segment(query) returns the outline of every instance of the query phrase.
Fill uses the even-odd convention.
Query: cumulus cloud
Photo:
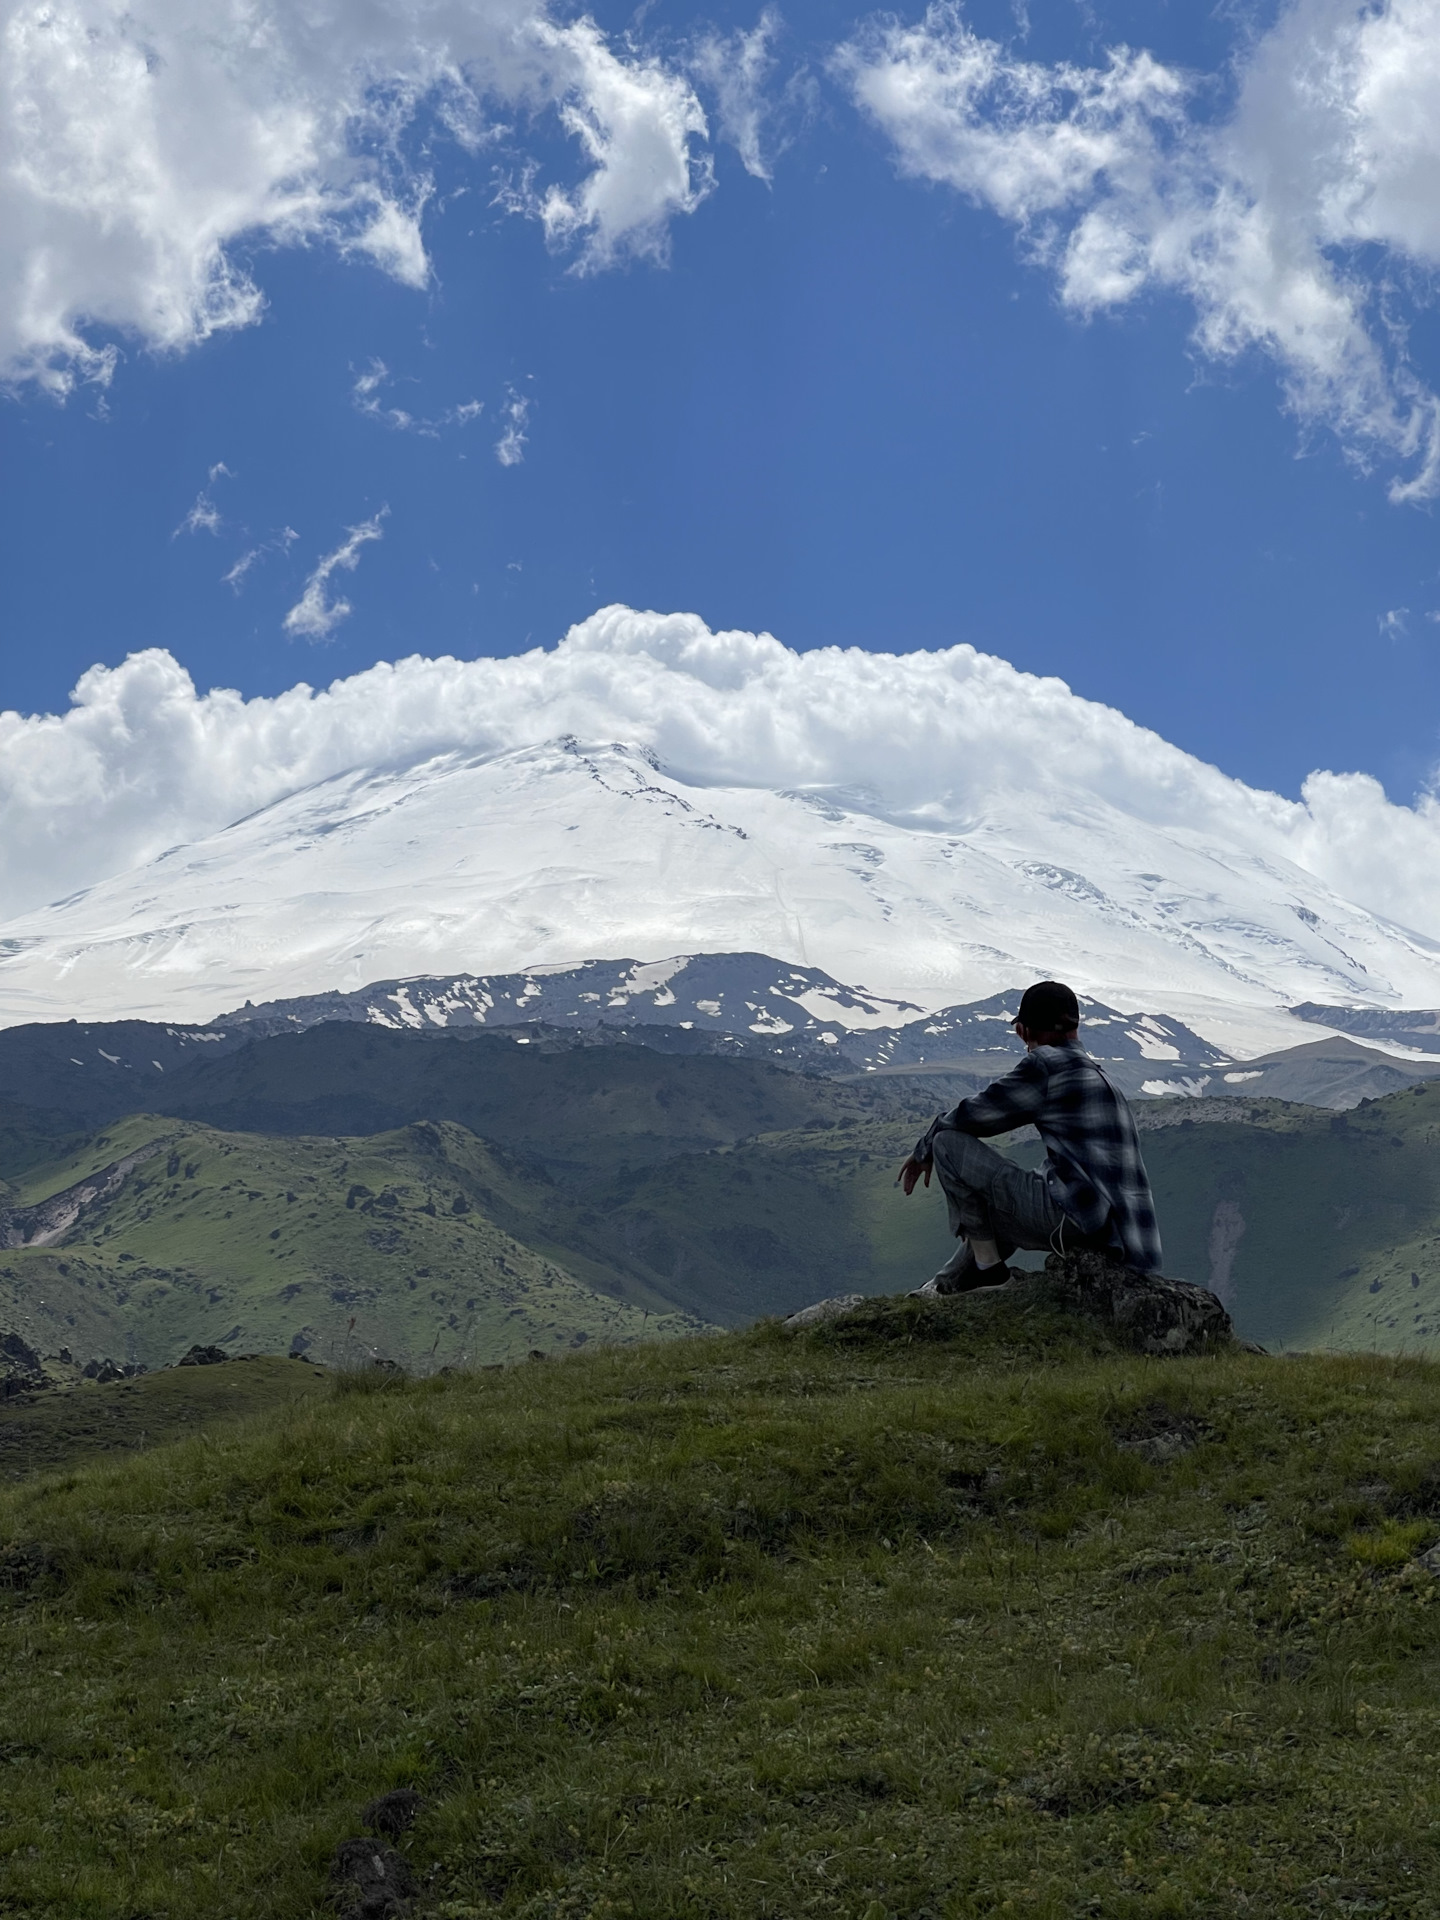
[[[937,833],[973,831],[995,796],[1039,796],[1078,817],[1097,804],[1251,861],[1259,872],[1291,860],[1345,898],[1440,940],[1440,801],[1397,807],[1367,774],[1315,773],[1297,802],[1245,786],[1052,678],[1036,678],[967,646],[890,656],[828,647],[796,654],[767,634],[710,631],[699,618],[610,607],[574,628],[558,646],[506,659],[409,658],[338,681],[320,692],[301,684],[276,697],[247,700],[225,689],[199,694],[181,665],[157,648],[84,675],[64,716],[0,715],[0,910],[6,917],[207,834],[305,786],[354,767],[407,765],[449,750],[492,752],[564,736],[640,744],[690,783],[839,791],[875,814]]]
[[[321,0],[304,8],[273,0],[104,0],[0,0],[0,373],[66,391],[79,379],[108,380],[116,349],[95,336],[116,329],[155,349],[177,349],[255,320],[264,303],[239,248],[324,241],[415,288],[430,278],[421,222],[431,183],[406,157],[405,133],[425,106],[476,156],[501,140],[516,117],[551,114],[577,140],[584,177],[534,190],[530,209],[583,266],[602,266],[629,252],[661,253],[667,221],[695,207],[708,187],[704,115],[686,78],[626,45],[617,49],[588,18],[551,20],[542,0]]]
[[[1304,422],[1327,424],[1357,461],[1391,465],[1393,499],[1423,499],[1440,492],[1440,401],[1412,366],[1394,309],[1404,277],[1440,267],[1440,0],[1393,0],[1363,9],[1343,0],[1296,0],[1241,60],[1234,111],[1217,124],[1201,113],[1190,78],[1144,53],[1117,47],[1101,67],[1030,62],[972,31],[956,5],[934,5],[916,25],[879,16],[836,54],[836,67],[864,112],[889,136],[902,172],[951,187],[1017,225],[1032,255],[1054,268],[1063,302],[1083,313],[1118,306],[1149,290],[1175,290],[1193,303],[1198,348],[1220,360],[1258,349],[1277,366],[1291,407]]]
[[[337,570],[355,571],[364,545],[383,538],[381,523],[388,513],[388,507],[382,507],[378,513],[365,522],[349,528],[345,539],[334,551],[322,558],[308,578],[301,599],[287,613],[283,625],[288,633],[317,641],[327,640],[334,630],[353,610],[350,602],[342,597],[328,599],[330,579]]]

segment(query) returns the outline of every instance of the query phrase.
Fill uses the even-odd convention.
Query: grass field
[[[1440,1584],[1416,1556],[1440,1538],[1440,1368],[1397,1358],[1139,1360],[1078,1325],[1018,1314],[1000,1301],[989,1310],[903,1304],[797,1339],[763,1328],[410,1383],[361,1374],[273,1414],[127,1459],[43,1475],[0,1493],[0,1650],[7,1690],[0,1740],[0,1913],[30,1920],[290,1920],[327,1913],[327,1862],[372,1793],[414,1785],[427,1805],[402,1845],[421,1888],[415,1912],[435,1916],[852,1917],[1266,1915],[1433,1915],[1440,1839]]]
[[[0,1481],[15,1482],[45,1472],[89,1463],[101,1457],[141,1451],[246,1419],[277,1417],[299,1401],[330,1392],[333,1377],[323,1368],[286,1359],[259,1356],[225,1365],[180,1367],[104,1385],[81,1382],[66,1390],[41,1392],[0,1408]]]

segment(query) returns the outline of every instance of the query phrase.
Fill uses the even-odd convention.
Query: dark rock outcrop
[[[367,1804],[362,1813],[361,1820],[366,1829],[392,1839],[397,1837],[411,1827],[425,1804],[422,1795],[414,1789],[398,1788],[378,1796]]]
[[[1189,1355],[1231,1344],[1235,1336],[1229,1314],[1215,1294],[1192,1283],[1137,1272],[1098,1253],[1084,1251],[1047,1258],[1043,1275],[1016,1277],[1005,1290],[1030,1288],[1039,1304],[1066,1308],[1106,1322],[1128,1344],[1153,1355]]]
[[[359,1837],[340,1842],[331,1861],[330,1880],[343,1911],[354,1920],[389,1920],[406,1913],[416,1890],[413,1874],[403,1856],[373,1838]]]
[[[1138,1272],[1097,1253],[1085,1251],[1048,1257],[1043,1272],[1016,1271],[1004,1284],[928,1298],[913,1310],[962,1317],[1016,1309],[1068,1313],[1100,1323],[1126,1346],[1156,1356],[1193,1355],[1237,1344],[1228,1312],[1216,1295],[1191,1283]],[[788,1333],[863,1320],[867,1315],[909,1307],[909,1301],[874,1301],[849,1293],[803,1308],[782,1323]]]
[[[44,1388],[47,1384],[40,1355],[16,1333],[0,1334],[0,1402]]]
[[[221,1347],[196,1344],[176,1363],[180,1366],[195,1366],[221,1364],[227,1362],[230,1357]]]
[[[102,1385],[135,1377],[146,1372],[147,1368],[142,1364],[115,1361],[108,1357],[92,1358],[81,1371],[82,1378]]]

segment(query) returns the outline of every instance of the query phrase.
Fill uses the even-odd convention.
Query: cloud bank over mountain
[[[507,203],[538,218],[581,266],[602,266],[627,253],[662,251],[667,221],[695,207],[708,188],[708,160],[690,144],[707,131],[703,111],[685,75],[608,38],[588,19],[555,18],[536,0],[152,0],[140,11],[114,0],[0,0],[0,372],[65,390],[77,377],[108,378],[115,354],[92,330],[122,330],[153,349],[177,349],[257,318],[264,296],[236,256],[237,243],[280,245],[324,241],[418,289],[430,278],[420,219],[432,184],[405,139],[422,107],[432,108],[452,137],[493,169],[504,158],[518,175]],[[583,156],[578,179],[547,182],[516,160],[512,123],[527,116],[556,119]]]
[[[1017,225],[1034,257],[1054,269],[1063,302],[1082,314],[1119,306],[1147,292],[1178,292],[1194,305],[1198,349],[1222,361],[1256,349],[1273,359],[1299,418],[1331,427],[1356,460],[1401,465],[1391,497],[1418,500],[1440,492],[1440,400],[1412,366],[1396,307],[1407,278],[1440,266],[1440,0],[1398,0],[1359,8],[1350,0],[1298,0],[1238,58],[1234,104],[1214,118],[1218,77],[1190,75],[1123,46],[1097,67],[1033,62],[970,29],[956,5],[933,5],[918,24],[879,15],[836,55],[836,68],[864,113],[887,135],[903,172],[951,187]]]
[[[1431,796],[1397,807],[1369,775],[1316,772],[1298,802],[1247,787],[1054,679],[1033,677],[968,646],[898,655],[825,648],[799,655],[768,634],[713,632],[697,617],[608,607],[574,628],[557,646],[506,659],[409,658],[340,680],[320,692],[301,684],[276,697],[246,700],[225,689],[201,694],[170,654],[153,649],[84,675],[64,716],[0,715],[0,920],[11,917],[200,838],[302,789],[350,770],[407,768],[441,753],[491,754],[562,738],[640,745],[688,785],[829,792],[899,826],[952,834],[973,827],[999,796],[1022,816],[1027,794],[1053,818],[1071,817],[1082,843],[1090,810],[1113,809],[1201,848],[1215,845],[1254,864],[1295,863],[1341,897],[1440,940],[1440,804]]]

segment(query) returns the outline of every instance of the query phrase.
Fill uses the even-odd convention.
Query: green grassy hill
[[[81,1380],[59,1391],[45,1391],[0,1407],[0,1482],[27,1479],[41,1472],[88,1463],[102,1456],[140,1451],[249,1418],[277,1418],[301,1401],[329,1391],[333,1376],[324,1368],[286,1359],[256,1356],[232,1364],[178,1367],[104,1385]]]
[[[425,1805],[402,1841],[423,1917],[781,1920],[808,1914],[875,1920],[1082,1920],[1433,1914],[1440,1855],[1440,1584],[1417,1557],[1440,1538],[1440,1369],[1393,1358],[1140,1360],[1085,1329],[1005,1313],[905,1307],[793,1341],[765,1329],[361,1391],[358,1378],[273,1416],[144,1454],[0,1489],[0,1662],[6,1675],[0,1912],[26,1920],[297,1920],[329,1911],[328,1863],[374,1793],[413,1786]]]
[[[419,1125],[362,1140],[268,1139],[136,1115],[11,1183],[11,1205],[27,1206],[136,1151],[154,1150],[130,1172],[114,1196],[85,1211],[57,1244],[0,1252],[0,1318],[45,1352],[107,1353],[153,1365],[171,1361],[196,1341],[247,1351],[302,1350],[330,1364],[353,1362],[373,1349],[409,1365],[499,1362],[585,1343],[674,1335],[704,1323],[613,1273],[600,1274],[603,1291],[514,1237],[493,1216],[533,1220],[554,1190],[542,1174],[507,1163],[462,1127]]]

